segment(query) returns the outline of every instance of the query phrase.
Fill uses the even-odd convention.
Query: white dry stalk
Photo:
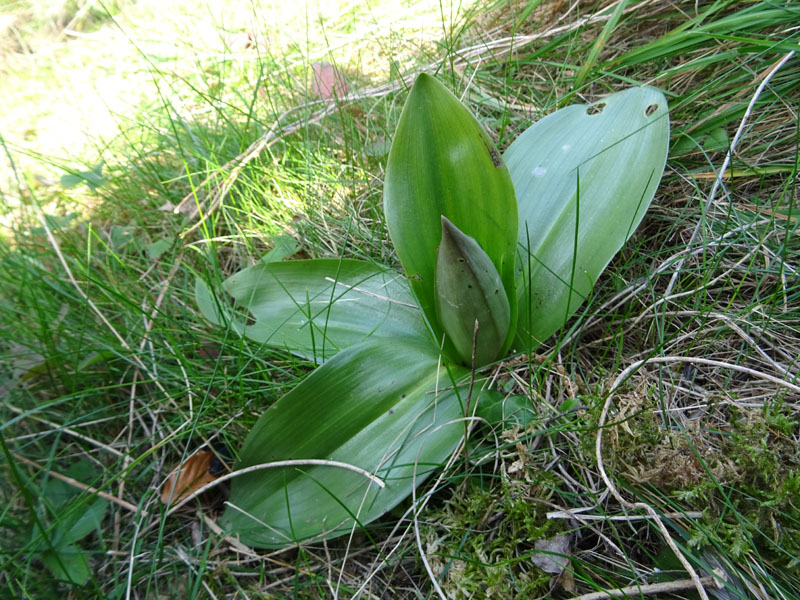
[[[182,506],[196,497],[226,481],[245,474],[261,470],[297,466],[325,466],[350,470],[363,476],[381,488],[385,488],[385,482],[375,475],[360,467],[339,461],[320,459],[297,459],[291,460],[277,461],[255,465],[230,472],[195,490],[175,505],[171,505],[165,516],[169,516]]]
[[[150,369],[147,368],[144,363],[138,355],[133,353],[132,348],[105,316],[77,282],[62,252],[42,211],[37,202],[33,202],[37,216],[46,234],[49,243],[56,254],[71,284],[91,309],[119,342],[126,351],[131,352],[130,358],[136,363],[139,368],[150,376],[153,382],[166,397],[170,398],[170,396],[164,387],[160,383]]]
[[[648,363],[668,363],[679,362],[705,365],[729,369],[745,373],[754,377],[762,378],[800,394],[800,386],[776,377],[747,367],[715,360],[681,356],[650,357],[636,362],[625,369],[615,380],[603,407],[597,426],[595,449],[597,463],[600,474],[609,491],[622,506],[631,510],[641,509],[646,511],[652,518],[661,532],[666,542],[689,574],[701,600],[709,600],[702,581],[695,570],[674,542],[661,517],[652,505],[642,502],[630,502],[624,499],[611,481],[605,470],[602,449],[602,438],[605,425],[615,393],[621,385],[632,373]]]
[[[743,131],[758,99],[774,74],[794,55],[796,51],[791,51],[782,57],[769,71],[757,88],[744,114],[724,159],[706,203],[705,213],[715,203],[717,191],[720,187],[724,176]],[[678,263],[664,294],[666,296],[670,295],[675,285],[685,263],[685,259],[681,259]],[[700,219],[695,228],[687,245],[688,248],[695,243],[702,227],[703,219]]]
[[[61,250],[59,243],[55,238],[42,210],[38,203],[34,201],[33,203],[38,219],[44,230],[49,243],[56,254],[71,284],[91,309],[119,342],[124,349],[130,353],[130,357],[143,372],[147,373],[155,385],[168,398],[172,398],[152,371],[148,369],[138,354],[134,353],[131,347],[77,282]],[[125,502],[122,498],[120,492],[117,504]],[[135,387],[135,382],[132,393]]]
[[[426,506],[435,491],[439,490],[443,480],[450,469],[462,453],[462,448],[460,444],[452,453],[448,461],[435,481],[430,487],[429,491],[418,501],[416,501],[416,487],[412,487],[412,504],[397,522],[387,539],[387,543],[392,541],[397,531],[406,518],[411,514],[415,515]],[[413,519],[404,532],[398,536],[397,543],[387,552],[384,548],[377,555],[382,558],[384,563],[400,548],[403,541],[412,527],[418,526],[417,519]],[[378,573],[377,558],[368,569],[369,574],[364,580],[361,585],[352,596],[352,600],[359,598],[372,578]],[[499,440],[494,432],[495,446],[499,446]],[[484,421],[479,418],[475,417],[476,421]],[[413,476],[416,477],[416,471]]]
[[[611,598],[624,598],[637,597],[641,595],[651,595],[673,593],[692,588],[696,585],[693,580],[689,579],[649,584],[634,585],[623,588],[598,592],[594,592],[573,597],[569,600],[605,600]],[[705,576],[699,580],[702,585],[710,587],[721,588],[724,575],[720,572],[715,571],[715,575]]]
[[[792,380],[798,380],[798,375],[790,371],[790,369],[776,361],[762,349],[758,342],[754,339],[738,325],[732,317],[723,313],[713,312],[706,312],[687,310],[681,310],[679,311],[670,311],[656,315],[644,313],[635,319],[638,323],[643,317],[652,318],[671,316],[678,317],[684,316],[687,317],[706,317],[716,319],[723,322],[758,353],[772,368],[786,376]],[[685,335],[689,337],[697,337],[693,331]]]
[[[418,449],[417,458],[415,461],[415,468],[412,479],[412,504],[411,508],[415,537],[422,562],[436,591],[443,600],[448,600],[438,583],[437,578],[433,572],[424,550],[419,530],[418,514],[420,507],[424,507],[431,495],[427,493],[425,499],[421,504],[418,504],[416,494],[416,467],[418,463],[419,454],[424,444],[424,441]],[[480,422],[485,422],[485,420],[474,416],[474,410],[473,415],[449,421],[435,428],[431,433],[450,425],[467,422],[470,424],[470,428]],[[466,435],[462,441],[452,454],[445,469],[437,480],[434,490],[441,481],[447,469],[452,465],[456,458],[461,453],[462,447],[466,442]]]
[[[545,514],[548,519],[571,519],[591,521],[615,521],[630,522],[644,520],[650,518],[648,516],[634,515],[600,515],[586,514],[582,511],[595,507],[586,507],[582,509],[575,509],[552,511]],[[703,517],[702,511],[687,511],[683,512],[663,513],[661,516],[672,520],[684,518],[698,519]]]
[[[770,220],[765,220],[741,226],[728,231],[715,240],[709,241],[703,246],[694,249],[686,247],[666,259],[656,268],[646,276],[633,282],[617,293],[593,312],[594,316],[590,317],[582,328],[574,332],[561,343],[560,347],[565,347],[571,343],[575,337],[586,333],[590,328],[603,323],[603,316],[614,312],[622,305],[634,298],[641,292],[651,286],[657,277],[675,265],[689,257],[703,252],[714,247],[721,246],[727,239],[752,227],[768,223]]]
[[[392,460],[399,453],[400,449],[398,445],[402,440],[406,438],[408,431],[404,430],[397,434],[395,438],[385,445],[388,449],[397,448],[391,452],[385,452],[378,464],[376,471]],[[334,598],[338,598],[338,593],[344,573],[344,568],[357,528],[358,523],[354,520],[348,539],[346,546],[346,554],[340,570],[340,575],[334,593]],[[438,375],[439,371],[442,367],[440,354],[438,361],[437,368],[437,380],[435,388],[433,392],[435,399],[442,390],[438,388]],[[357,514],[360,514],[362,508],[368,497],[369,488],[364,493]],[[428,435],[437,429],[431,430],[427,427],[416,434],[416,437]],[[415,468],[413,476],[415,483],[417,462],[415,460]],[[413,423],[408,426],[413,427]]]

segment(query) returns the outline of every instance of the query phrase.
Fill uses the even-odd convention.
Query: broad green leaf
[[[273,248],[260,260],[266,263],[280,261],[295,254],[300,249],[300,245],[295,238],[287,235],[276,235],[271,240]]]
[[[666,99],[657,89],[640,87],[616,93],[591,105],[572,105],[547,116],[524,132],[506,151],[505,156],[516,189],[519,211],[519,239],[520,257],[518,342],[521,350],[529,351],[557,331],[589,296],[600,274],[639,224],[653,197],[665,166],[669,136],[669,125]]]
[[[511,323],[515,322],[514,266],[517,219],[513,185],[501,156],[481,126],[465,107],[440,82],[423,73],[417,79],[408,97],[393,139],[386,169],[384,192],[384,206],[389,232],[414,292],[438,340],[443,330],[436,319],[434,277],[437,249],[441,240],[441,216],[445,216],[460,230],[477,241],[499,272],[511,305]],[[513,330],[507,339],[508,345],[513,335]]]
[[[90,504],[80,500],[77,508],[66,507],[65,511],[66,515],[63,520],[59,523],[54,535],[54,544],[60,545],[71,544],[80,540],[96,530],[100,530],[108,505],[108,500],[98,497],[94,502]]]
[[[157,259],[173,245],[174,238],[162,238],[148,245],[146,249],[150,259],[155,260]]]
[[[430,337],[407,282],[401,274],[381,266],[357,260],[319,259],[313,260],[261,263],[241,271],[223,283],[223,287],[233,298],[239,311],[235,311],[224,298],[216,299],[199,279],[196,285],[196,297],[200,310],[209,321],[219,325],[230,325],[233,329],[253,340],[322,363],[339,351],[370,338],[397,339]],[[243,311],[256,321],[248,325]]]
[[[62,517],[65,510],[65,505],[72,499],[81,494],[80,490],[55,477],[48,476],[43,488],[43,498],[46,503],[51,514]],[[87,460],[77,460],[63,474],[79,481],[93,481],[98,477],[97,466]],[[85,500],[77,500],[85,507]]]
[[[464,431],[462,403],[451,387],[451,378],[463,375],[466,370],[444,371],[429,335],[419,342],[372,340],[345,350],[321,366],[263,414],[245,441],[237,468],[284,460],[325,459],[357,466],[385,481],[385,489],[362,474],[334,466],[293,466],[260,470],[233,478],[229,506],[222,518],[222,524],[247,544],[258,547],[278,547],[342,535],[377,518],[408,496],[413,488],[438,468],[456,447]]]
[[[499,275],[491,261],[475,240],[457,229],[444,215],[442,219],[442,240],[437,254],[436,275],[436,311],[440,322],[463,364],[471,366],[474,353],[475,366],[480,367],[497,359],[505,343],[510,326],[510,312],[509,303]]]
[[[84,183],[93,191],[105,184],[109,180],[102,175],[103,164],[102,162],[89,171],[75,171],[61,176],[60,181],[61,185],[66,188],[70,188],[75,187],[80,184]]]
[[[482,418],[492,427],[499,426],[503,428],[510,428],[516,425],[525,427],[537,417],[536,413],[529,397],[517,394],[507,395],[495,390],[488,390],[481,393],[479,402],[477,407],[476,416]]]
[[[89,567],[87,555],[75,545],[67,545],[62,547],[56,548],[54,552],[49,550],[40,554],[40,558],[42,562],[53,574],[59,580],[75,584],[82,585],[86,583],[91,575]]]

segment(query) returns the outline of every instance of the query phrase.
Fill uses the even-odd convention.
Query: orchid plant
[[[247,470],[234,478],[222,525],[250,546],[271,548],[335,537],[371,522],[398,504],[444,463],[462,441],[477,400],[469,397],[480,369],[515,353],[529,353],[564,325],[591,293],[597,278],[639,224],[651,202],[665,166],[669,133],[667,102],[658,89],[638,87],[615,93],[593,104],[565,106],[531,126],[501,155],[483,128],[457,98],[432,76],[421,74],[410,91],[393,140],[386,168],[384,206],[388,230],[405,274],[374,263],[342,258],[261,262],[229,278],[222,286],[235,300],[233,307],[217,299],[200,280],[195,293],[204,317],[264,345],[313,361],[319,366],[297,386],[264,411],[240,449],[237,470]]]

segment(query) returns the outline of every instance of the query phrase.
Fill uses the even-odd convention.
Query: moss
[[[553,484],[548,473],[540,473],[533,481],[516,479],[505,475],[488,483],[476,477],[460,488],[432,515],[425,531],[426,556],[445,593],[448,598],[527,598],[541,596],[550,589],[551,576],[538,569],[531,561],[535,541],[550,538],[561,532],[561,523],[546,519],[546,506],[531,500],[531,490]]]
[[[663,420],[653,410],[640,408],[648,405],[639,391],[634,401],[620,403],[619,425],[608,432],[605,461],[613,470],[633,484],[647,483],[660,492],[671,496],[687,510],[703,509],[704,519],[690,537],[692,546],[703,546],[709,543],[720,545],[733,557],[753,555],[800,575],[800,568],[795,557],[800,556],[800,450],[797,445],[800,423],[796,415],[780,402],[771,402],[761,409],[740,409],[734,404],[708,408],[703,416],[694,420],[684,419],[679,426],[665,427]]]

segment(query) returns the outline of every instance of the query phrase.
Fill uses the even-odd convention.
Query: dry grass
[[[88,234],[79,228],[26,235],[12,232],[2,258],[7,304],[3,329],[10,368],[2,387],[5,442],[10,450],[48,470],[60,472],[80,459],[97,467],[85,483],[118,499],[89,543],[96,576],[87,587],[69,586],[73,597],[427,597],[437,593],[424,561],[446,597],[571,597],[594,591],[689,577],[665,543],[664,530],[631,503],[647,502],[699,576],[720,568],[727,580],[725,598],[791,598],[800,593],[800,381],[800,280],[797,273],[798,58],[778,69],[750,112],[726,176],[714,188],[727,151],[757,87],[797,41],[796,17],[787,3],[727,3],[714,10],[688,2],[629,1],[603,43],[597,42],[620,2],[544,2],[525,15],[529,3],[507,2],[456,21],[438,50],[431,40],[397,41],[397,65],[380,67],[397,35],[389,28],[373,38],[372,57],[359,67],[358,52],[367,52],[362,17],[353,17],[354,32],[333,31],[330,43],[352,80],[349,94],[333,103],[312,99],[294,75],[270,74],[253,100],[270,118],[212,109],[210,115],[252,119],[256,126],[231,144],[211,158],[186,154],[175,164],[175,145],[208,131],[161,123],[162,145],[130,157],[103,198],[102,242],[86,252]],[[164,520],[159,514],[158,491],[172,465],[202,443],[223,439],[235,447],[263,403],[300,379],[309,367],[208,330],[193,308],[193,271],[219,278],[255,260],[280,230],[295,236],[306,256],[349,255],[394,264],[379,208],[383,158],[366,153],[367,144],[389,137],[405,87],[420,70],[439,71],[505,146],[532,120],[578,98],[592,99],[635,82],[660,86],[670,96],[673,138],[668,170],[644,224],[608,269],[584,311],[533,357],[517,357],[497,370],[495,387],[532,398],[536,413],[525,427],[505,422],[473,431],[466,462],[460,452],[441,476],[418,491],[419,507],[402,507],[354,538],[275,552],[253,552],[217,531],[215,502],[189,504]],[[49,519],[34,497],[50,488],[20,466],[28,484],[10,478],[1,525],[14,545],[2,555],[4,593],[37,595],[56,591],[40,563],[43,550],[22,539],[33,534],[27,508]],[[114,211],[127,211],[132,189],[155,180],[145,216],[131,219],[139,235],[175,239],[161,263],[113,243]],[[535,567],[536,542],[557,534],[568,534],[570,567],[557,577]],[[423,16],[410,15],[405,31],[431,31]],[[167,201],[177,207],[185,197],[186,214],[153,211]],[[251,64],[281,62],[248,47]],[[195,117],[228,95],[196,103]],[[601,439],[597,429],[605,403],[610,408]],[[692,587],[665,597],[696,597]],[[265,206],[277,196],[281,210]],[[385,24],[383,11],[370,17]]]

